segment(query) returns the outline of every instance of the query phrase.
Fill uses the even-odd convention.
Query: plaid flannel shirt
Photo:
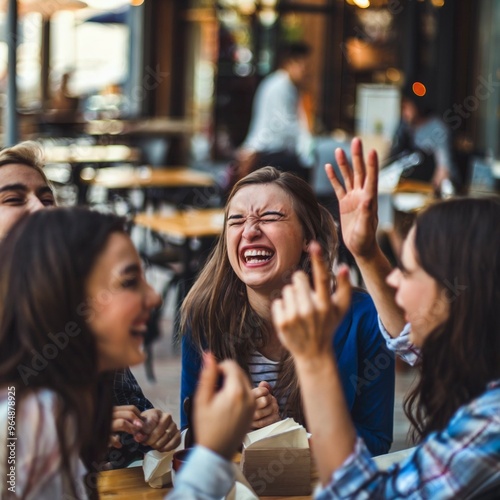
[[[500,498],[500,379],[489,383],[485,392],[474,400],[458,409],[445,429],[428,435],[409,457],[385,471],[378,469],[361,439],[358,438],[353,454],[333,473],[330,485],[316,490],[315,498],[322,500],[337,498],[368,499],[437,499]],[[409,343],[409,324],[405,328],[399,338],[391,339],[381,324],[381,330],[387,341],[388,346],[412,365],[419,360],[419,351]]]

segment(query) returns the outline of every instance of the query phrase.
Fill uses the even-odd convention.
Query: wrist
[[[230,461],[234,455],[236,450],[230,449],[227,447],[219,446],[214,443],[212,444],[205,444],[200,442],[199,444],[204,447],[221,457],[221,458],[225,460]]]
[[[320,353],[314,356],[304,357],[295,357],[294,359],[297,372],[303,373],[305,375],[323,375],[331,373],[336,365],[334,356],[331,351]]]
[[[370,267],[379,264],[383,260],[385,261],[386,259],[379,245],[375,242],[368,251],[365,252],[361,255],[354,255],[356,262],[360,269]]]

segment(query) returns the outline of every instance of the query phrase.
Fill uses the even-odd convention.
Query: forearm
[[[391,265],[377,244],[377,246],[370,257],[355,257],[367,289],[374,302],[375,306],[383,324],[389,334],[393,337],[397,337],[403,329],[405,325],[404,315],[401,309],[397,305],[395,301],[395,291],[386,283],[386,279],[392,270]]]
[[[313,360],[296,360],[296,367],[299,380],[308,428],[312,435],[312,447],[319,473],[321,483],[325,486],[329,482],[333,471],[340,467],[353,451],[356,439],[356,431],[351,419],[345,400],[341,383],[333,356],[328,353],[321,358]]]

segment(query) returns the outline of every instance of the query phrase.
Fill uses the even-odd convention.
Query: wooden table
[[[185,118],[158,117],[149,119],[133,120],[94,120],[87,123],[86,132],[91,135],[146,135],[150,136],[155,135],[189,135],[194,133],[197,129],[193,121]]]
[[[214,178],[209,174],[185,167],[152,168],[150,167],[111,167],[87,172],[82,172],[82,181],[91,185],[104,187],[108,189],[126,189],[156,187],[212,187],[215,183]]]
[[[115,163],[136,163],[140,158],[140,153],[138,149],[123,145],[107,145],[103,146],[95,145],[86,145],[73,144],[65,146],[44,146],[45,160],[47,164],[71,164],[71,177],[73,184],[78,188],[78,204],[84,204],[86,201],[88,185],[82,183],[81,172],[87,167],[92,168]]]
[[[167,487],[159,489],[150,488],[145,482],[142,467],[132,467],[134,468],[121,469],[106,471],[99,473],[98,484],[98,489],[101,500],[126,500],[153,499],[157,500],[162,499],[171,491],[172,487]],[[259,498],[270,500],[284,500],[288,499],[301,500],[309,500],[313,496],[295,496],[291,497],[277,496],[267,496]]]
[[[144,476],[142,467],[134,467],[132,468],[101,472],[98,479],[98,488],[101,500],[107,500],[163,499],[166,494],[171,491],[172,487],[157,489],[150,488],[144,481]],[[395,463],[401,462],[407,458],[415,449],[414,447],[374,458],[376,464],[381,470],[386,470]],[[312,496],[264,496],[259,498],[270,500],[284,500],[288,499],[303,500],[312,499]],[[318,473],[313,461],[311,471],[311,491],[313,491],[318,481]],[[241,457],[239,453],[235,456],[234,462],[238,463]]]
[[[65,146],[48,146],[44,147],[45,159],[46,163],[54,163],[89,164],[93,163],[98,164],[105,163],[128,162],[134,162],[139,160],[140,154],[138,149],[123,145],[84,145],[72,144]]]

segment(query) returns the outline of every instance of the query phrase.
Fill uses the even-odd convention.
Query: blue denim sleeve
[[[224,498],[234,484],[234,471],[231,462],[222,458],[214,452],[201,446],[195,446],[189,456],[188,462],[183,467],[175,481],[175,487],[165,500],[217,500]]]
[[[356,329],[357,343],[357,373],[351,373],[348,381],[344,379],[344,383],[349,384],[345,392],[354,392],[354,397],[351,409],[351,416],[357,430],[358,435],[362,438],[370,452],[374,456],[387,453],[392,443],[393,437],[394,395],[395,377],[394,356],[392,352],[387,349],[386,344],[379,330],[377,313],[372,300],[367,293],[355,292],[353,296],[353,311],[352,328]]]
[[[181,429],[185,428],[188,424],[186,415],[183,406],[183,402],[186,397],[192,397],[195,392],[201,367],[201,358],[198,350],[191,340],[191,336],[188,330],[182,337],[182,355],[181,388],[180,398],[181,400],[180,410],[181,414]]]

